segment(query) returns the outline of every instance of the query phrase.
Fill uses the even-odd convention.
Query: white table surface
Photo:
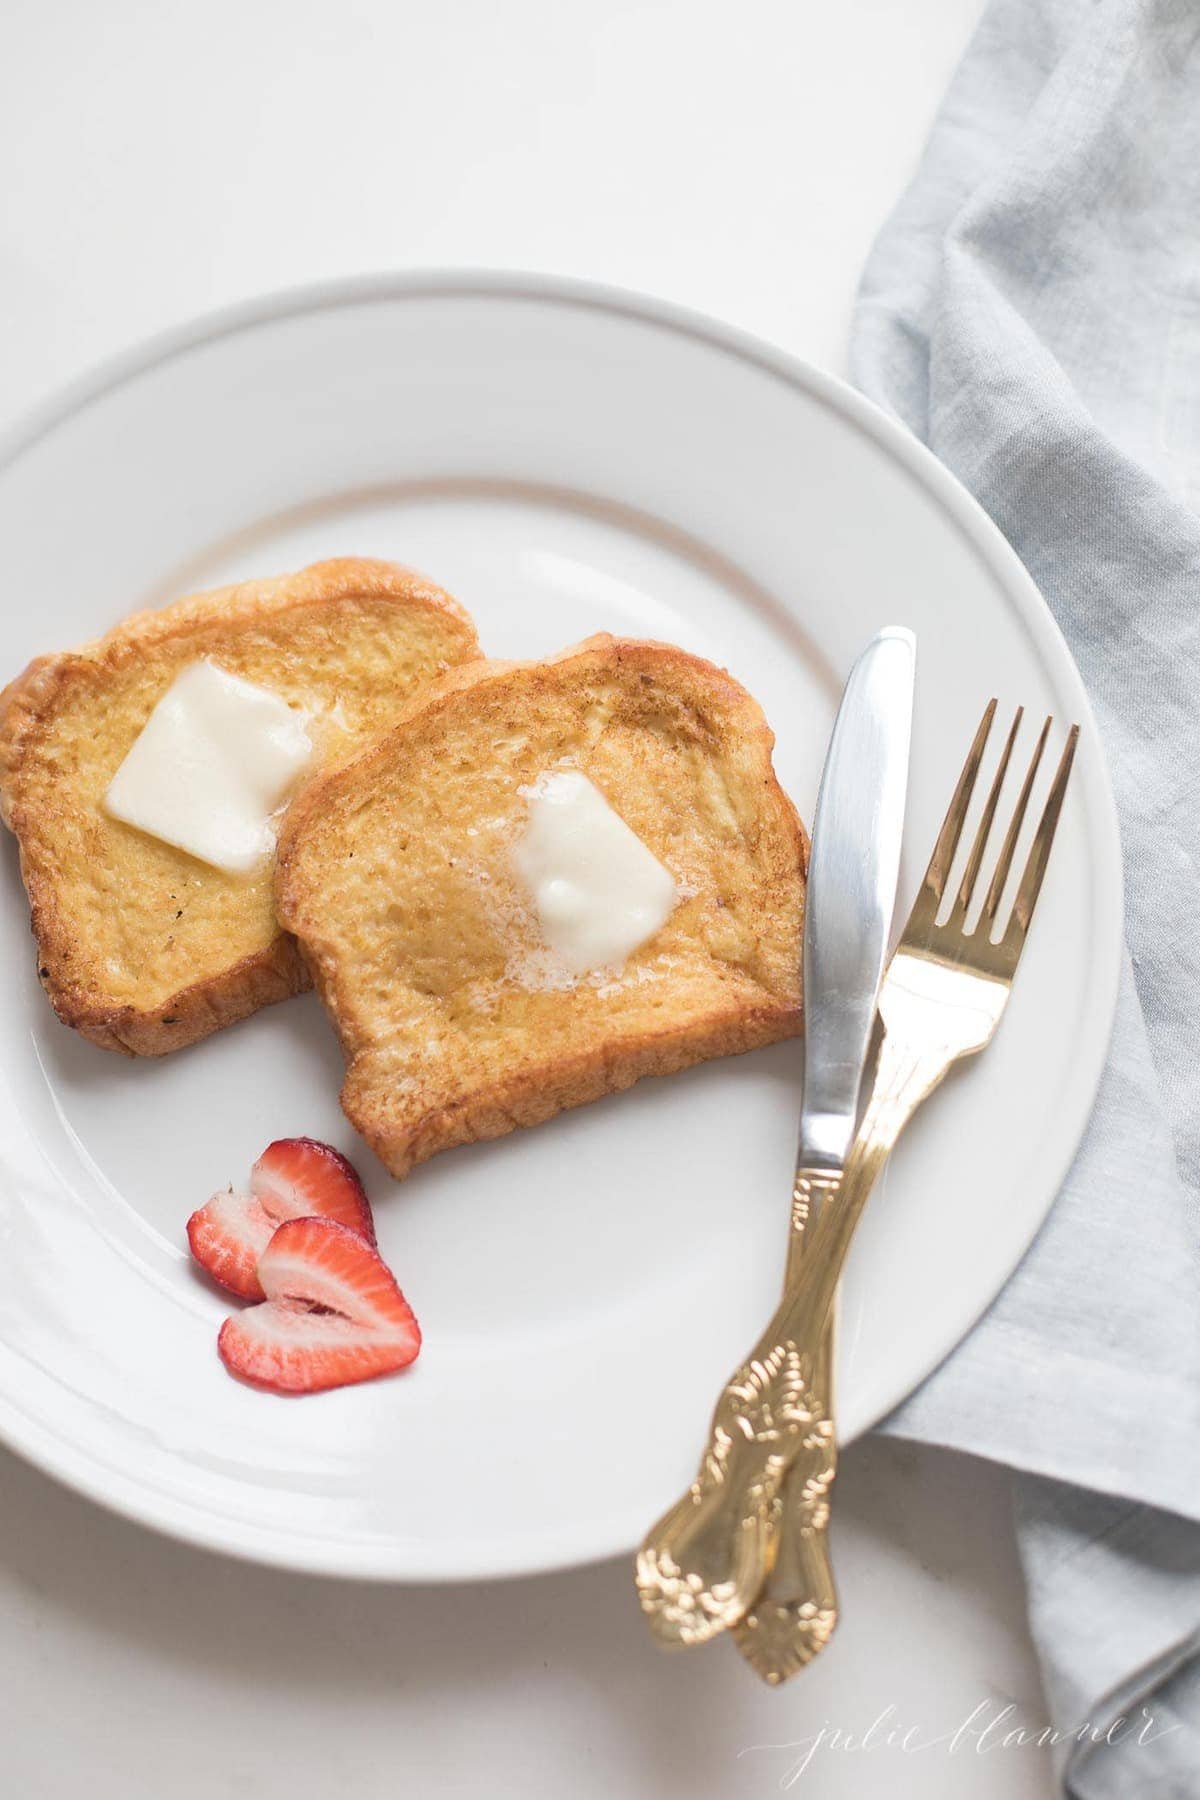
[[[477,264],[550,270],[640,288],[722,315],[827,366],[842,368],[852,293],[868,244],[911,169],[940,93],[980,11],[979,0],[843,0],[836,7],[774,0],[380,0],[210,0],[194,5],[147,0],[8,0],[0,72],[0,424],[100,358],[186,316],[267,289],[366,269]],[[847,1454],[839,1483],[836,1546],[845,1622],[822,1661],[782,1692],[763,1690],[726,1645],[671,1659],[650,1647],[623,1563],[480,1589],[369,1588],[257,1570],[170,1543],[99,1511],[0,1450],[0,1786],[7,1800],[182,1800],[493,1796],[721,1800],[791,1791],[858,1800],[1037,1800],[1055,1791],[1044,1751],[994,1748],[981,1731],[1010,1705],[1009,1724],[1046,1720],[1025,1620],[1003,1474],[959,1457],[872,1440]]]

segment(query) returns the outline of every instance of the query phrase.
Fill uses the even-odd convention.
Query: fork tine
[[[928,897],[936,908],[941,902],[949,872],[959,841],[998,702],[993,698],[988,702],[950,803],[922,883],[922,895]]]
[[[1041,731],[1013,814],[1003,841],[1001,852],[985,901],[980,921],[990,935],[1003,894],[1031,793],[1052,723],[1052,717],[1047,717]]]
[[[1005,949],[1016,955],[1020,952],[1030,920],[1038,898],[1070,775],[1080,730],[1079,725],[1073,725],[1057,769],[1014,902],[1013,913],[1003,939]]]
[[[953,910],[960,919],[964,917],[969,907],[988,840],[1024,710],[1018,705],[975,836]]]

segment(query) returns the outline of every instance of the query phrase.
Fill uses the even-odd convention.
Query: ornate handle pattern
[[[833,1416],[834,1324],[829,1320],[817,1351],[815,1386],[825,1396],[830,1427],[797,1457],[784,1482],[777,1556],[769,1579],[751,1609],[732,1628],[739,1651],[768,1683],[775,1686],[799,1670],[825,1647],[838,1621],[838,1603],[828,1548],[829,1495],[836,1473],[837,1447]],[[833,1203],[841,1182],[841,1174],[801,1167],[796,1171],[784,1292],[790,1291],[798,1279],[804,1236],[815,1211]]]
[[[835,1458],[828,1355],[823,1354],[835,1292],[852,1235],[877,1175],[910,1114],[940,1079],[951,1058],[884,1038],[873,1095],[837,1189],[826,1198],[777,1311],[754,1349],[725,1386],[714,1413],[706,1452],[693,1485],[650,1531],[637,1556],[636,1577],[641,1605],[660,1644],[675,1647],[702,1643],[746,1617],[770,1575],[778,1554],[784,1481],[801,1456],[805,1473],[799,1495],[803,1527],[813,1544],[808,1559],[819,1572],[817,1542],[827,1569],[824,1537]],[[814,1614],[836,1611],[831,1578],[811,1598]],[[813,1655],[833,1629],[831,1619],[822,1639],[818,1628],[809,1632]]]

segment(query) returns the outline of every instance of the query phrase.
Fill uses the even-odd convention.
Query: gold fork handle
[[[872,1099],[845,1166],[841,1185],[812,1228],[796,1275],[762,1337],[726,1385],[718,1401],[700,1471],[688,1491],[653,1527],[638,1553],[636,1574],[640,1600],[656,1638],[667,1647],[700,1643],[737,1623],[750,1609],[771,1572],[777,1554],[784,1480],[801,1453],[820,1471],[831,1463],[834,1438],[829,1392],[830,1369],[819,1357],[841,1271],[856,1224],[878,1173],[909,1115],[943,1075],[947,1057],[891,1043],[885,1036]],[[825,1521],[818,1506],[813,1510],[823,1537]]]

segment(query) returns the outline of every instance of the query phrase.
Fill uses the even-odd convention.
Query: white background
[[[939,97],[981,9],[975,0],[509,0],[205,0],[6,0],[0,44],[0,424],[112,351],[207,308],[283,285],[377,268],[476,264],[543,269],[639,288],[721,315],[823,365],[842,369],[854,285],[872,237],[909,175]],[[794,1685],[763,1691],[726,1645],[671,1659],[651,1649],[624,1564],[482,1589],[373,1589],[259,1571],[170,1544],[100,1512],[0,1451],[0,1788],[4,1800],[182,1800],[507,1795],[727,1800],[793,1790],[831,1800],[1038,1800],[1054,1791],[1044,1751],[982,1748],[975,1733],[1011,1704],[1008,1725],[1046,1722],[1023,1612],[1003,1475],[951,1455],[872,1441],[848,1453],[839,1483],[836,1547],[845,1621],[829,1652]],[[809,1740],[824,1729],[856,1734],[850,1750],[820,1742],[801,1771]]]

